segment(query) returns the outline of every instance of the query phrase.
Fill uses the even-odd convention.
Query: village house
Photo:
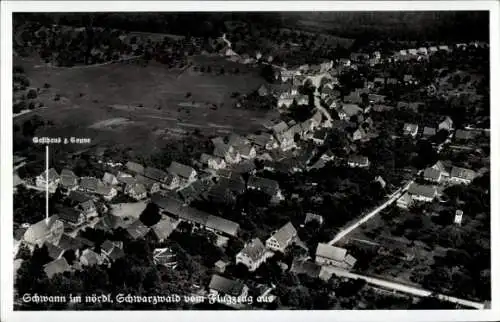
[[[65,251],[65,250],[60,247],[50,243],[44,243],[44,244],[47,249],[48,254],[51,259],[54,260],[61,258],[64,255]]]
[[[316,131],[313,136],[312,139],[313,142],[318,145],[323,145],[328,135],[328,133],[327,129],[321,129],[317,131]]]
[[[85,216],[87,220],[98,216],[97,209],[93,201],[94,200],[87,200],[77,204],[75,207],[76,210],[83,213]]]
[[[437,195],[437,190],[435,186],[425,185],[421,185],[416,183],[412,183],[408,188],[408,192],[414,200],[426,202],[430,202],[434,200],[434,199]]]
[[[292,131],[286,131],[282,133],[275,136],[279,144],[279,148],[283,151],[287,151],[292,149],[296,147],[296,144],[294,139],[294,135]]]
[[[265,246],[259,238],[253,238],[250,242],[246,243],[244,247],[236,256],[236,264],[242,264],[246,266],[250,272],[254,271],[268,259],[273,254],[266,250]]]
[[[157,248],[153,250],[153,261],[155,265],[161,265],[168,268],[175,269],[177,265],[176,254],[171,250],[173,249],[169,248],[165,247],[166,248]]]
[[[157,192],[159,191],[161,186],[160,183],[152,179],[146,177],[142,175],[137,175],[135,178],[135,183],[140,184],[144,185],[148,193],[152,194]],[[167,176],[166,180],[163,184],[167,182],[168,178],[172,176],[168,173]],[[133,181],[128,184],[125,185],[125,187],[130,184],[134,183]]]
[[[126,229],[131,238],[135,240],[144,238],[147,234],[149,232],[150,228],[145,225],[138,219],[135,221]]]
[[[356,259],[352,256],[348,254],[346,249],[322,243],[319,243],[316,250],[315,257],[315,262],[319,265],[335,266],[336,267],[348,270],[352,269],[356,262]]]
[[[103,184],[97,178],[93,177],[81,177],[80,180],[79,190],[84,192],[95,193],[97,190],[98,186]]]
[[[248,180],[247,187],[248,189],[261,191],[270,197],[271,197],[271,201],[277,202],[284,198],[279,187],[279,183],[277,181],[265,178],[254,176],[250,176]]]
[[[258,135],[251,135],[249,136],[249,140],[256,146],[261,149],[270,150],[274,149],[278,147],[278,144],[275,139],[270,133],[265,133],[265,132]]]
[[[81,225],[86,221],[86,217],[84,213],[73,208],[66,207],[62,207],[58,212],[60,220],[61,220],[65,223],[73,227],[77,227]]]
[[[64,232],[64,224],[56,214],[52,216],[29,226],[26,230],[24,234],[23,239],[30,249],[34,249],[35,245],[40,247],[46,242],[54,244],[57,244],[59,239]]]
[[[406,192],[396,201],[396,205],[400,208],[401,208],[405,209],[409,207],[413,204],[413,200],[411,196]]]
[[[125,166],[127,169],[129,171],[136,174],[144,174],[144,166],[135,162],[128,161]]]
[[[370,103],[375,104],[379,104],[385,102],[387,96],[378,94],[371,93],[369,94],[368,95],[368,99]]]
[[[166,216],[165,216],[157,223],[151,227],[153,229],[151,229],[153,234],[159,242],[163,242],[163,241],[167,240],[170,235],[176,228],[179,222],[170,217]]]
[[[451,118],[447,116],[440,124],[439,122],[438,129],[441,130],[452,131],[453,127],[453,122]]]
[[[162,170],[152,167],[145,167],[143,176],[155,181],[162,183],[166,182],[166,181],[168,177],[168,173]]]
[[[241,158],[240,154],[236,151],[235,151],[233,147],[223,142],[216,142],[218,143],[214,143],[214,148],[213,155],[220,158],[224,159],[227,164],[235,164],[240,162]]]
[[[294,260],[289,271],[297,275],[301,274],[305,274],[310,277],[313,278],[319,278],[322,270],[322,266],[312,262],[307,261],[295,260]]]
[[[247,286],[240,281],[237,281],[223,277],[219,275],[213,274],[208,287],[211,296],[221,295],[225,295],[244,298],[247,297],[249,290]]]
[[[114,186],[118,185],[119,183],[119,182],[115,175],[108,172],[106,172],[103,177],[102,180],[102,181],[105,185]]]
[[[297,232],[293,225],[289,222],[286,224],[273,234],[270,238],[266,240],[266,247],[274,251],[278,251],[284,253],[287,247],[291,245],[297,237]]]
[[[252,159],[256,157],[256,149],[250,144],[241,144],[243,145],[239,145],[233,146],[237,154],[238,153],[241,157],[241,159],[246,160]]]
[[[324,221],[323,216],[317,214],[311,213],[306,213],[306,218],[305,216],[304,224],[306,224],[310,222],[315,222],[319,224],[320,226],[322,225]]]
[[[138,201],[138,200],[145,199],[147,196],[147,191],[144,185],[139,183],[134,183],[126,186],[124,190],[124,193],[134,199]]]
[[[179,178],[176,176],[172,174],[168,174],[168,175],[165,182],[163,183],[162,183],[161,187],[168,190],[174,190],[180,187],[181,182]]]
[[[225,168],[227,166],[226,165],[225,161],[221,158],[204,153],[203,152],[200,158],[200,162],[205,165],[209,167],[208,168],[216,170]]]
[[[214,270],[218,273],[224,273],[226,268],[230,263],[222,260],[218,260],[218,261],[214,263]]]
[[[351,117],[357,115],[363,111],[363,109],[356,104],[343,104],[341,109],[337,111],[339,116],[340,120],[345,120],[349,121]]]
[[[445,165],[442,161],[438,161],[430,168],[432,168],[439,171],[441,174],[443,182],[444,181],[448,180],[448,179],[450,175],[449,167]]]
[[[438,183],[442,180],[442,175],[441,171],[438,170],[431,167],[430,168],[426,168],[424,171],[423,176],[425,180],[433,182]]]
[[[36,177],[36,186],[40,188],[47,189],[48,186],[49,191],[54,192],[55,192],[56,189],[59,183],[60,179],[59,175],[55,169],[51,168],[47,171],[44,171],[43,173]]]
[[[350,155],[348,159],[348,166],[352,167],[356,167],[363,168],[369,167],[369,160],[367,157],[358,155]]]
[[[44,266],[44,271],[50,280],[53,277],[57,274],[66,272],[71,270],[71,268],[64,257],[57,259],[50,262],[45,265]]]
[[[475,171],[469,169],[453,166],[450,173],[449,181],[450,183],[459,184],[463,184],[467,185],[471,183],[476,177],[477,175]]]
[[[425,138],[431,137],[436,135],[436,129],[434,128],[428,127],[424,127],[422,135],[424,136],[422,137],[427,137]]]
[[[125,253],[123,249],[123,243],[124,242],[107,240],[102,243],[101,247],[101,252],[100,256],[103,258],[103,262],[109,265],[116,260],[125,256]]]
[[[96,190],[95,193],[101,196],[104,200],[109,201],[113,199],[117,194],[117,190],[114,188],[109,186],[105,186],[101,184],[102,185],[98,185]]]
[[[95,252],[90,249],[86,249],[84,250],[83,250],[81,255],[80,258],[80,264],[83,266],[91,267],[92,266],[101,265],[103,261],[101,256]]]
[[[196,177],[197,173],[192,167],[181,164],[173,160],[169,167],[168,172],[180,178],[182,182],[189,183],[190,183],[196,180]]]
[[[276,136],[281,134],[285,132],[289,127],[289,126],[286,122],[282,121],[272,126],[271,129],[274,135]]]
[[[352,139],[354,141],[365,141],[367,137],[367,133],[362,127],[358,127],[354,133],[353,132]]]
[[[465,142],[470,140],[474,138],[474,133],[471,131],[459,129],[457,130],[456,130],[454,138],[459,142]]]
[[[72,191],[75,191],[78,187],[78,178],[74,173],[74,172],[68,169],[63,169],[61,172],[59,184],[62,189],[62,193],[68,194]]]
[[[405,135],[409,135],[413,137],[414,139],[418,133],[418,125],[409,123],[405,123],[403,129],[404,136]]]

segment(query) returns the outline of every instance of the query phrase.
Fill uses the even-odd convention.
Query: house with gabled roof
[[[450,131],[453,129],[453,123],[452,119],[448,116],[446,116],[446,117],[440,124],[439,122],[438,128],[439,130],[443,130]]]
[[[213,274],[208,287],[211,296],[222,295],[226,295],[236,297],[245,298],[248,294],[249,290],[247,286],[240,281],[238,281],[223,277],[219,275]]]
[[[431,168],[438,170],[440,172],[443,179],[448,179],[450,175],[450,167],[446,166],[443,161],[437,161]]]
[[[247,187],[248,189],[261,191],[268,195],[271,199],[282,200],[283,196],[279,187],[279,183],[277,181],[270,179],[254,176],[250,176],[248,180]]]
[[[319,145],[323,145],[325,142],[327,138],[328,134],[328,130],[323,128],[315,132],[312,138],[312,140],[315,144]]]
[[[431,167],[424,169],[424,171],[423,176],[425,180],[438,183],[442,180],[442,175],[441,171],[438,170]]]
[[[436,129],[434,128],[428,127],[424,127],[423,132],[423,137],[431,137],[435,135],[436,135]]]
[[[62,273],[66,272],[71,270],[71,268],[64,257],[57,259],[50,262],[45,265],[44,266],[44,271],[48,277],[50,279],[56,275]]]
[[[350,120],[351,117],[363,112],[363,109],[356,104],[342,104],[342,108],[341,109],[337,111],[338,115],[341,120]]]
[[[76,227],[81,225],[86,221],[86,217],[84,213],[83,212],[73,208],[67,207],[62,207],[58,212],[60,220],[62,220],[62,221],[70,226]]]
[[[45,189],[46,189],[47,186],[49,190],[50,191],[54,192],[55,191],[60,180],[60,176],[54,168],[51,168],[47,171],[49,172],[45,171],[43,173],[36,177],[36,186]]]
[[[397,199],[396,204],[399,208],[401,208],[405,209],[411,206],[413,203],[414,202],[412,198],[408,193],[409,192],[405,192],[401,197]]]
[[[246,266],[249,271],[254,271],[267,260],[267,258],[271,257],[273,253],[268,252],[261,240],[258,238],[254,238],[245,244],[244,248],[236,255],[236,264],[240,263]]]
[[[316,222],[320,225],[322,225],[324,221],[324,220],[323,216],[316,214],[308,212],[307,214],[306,212],[306,216],[304,220],[304,224],[306,224],[310,222]]]
[[[144,166],[138,163],[130,161],[128,161],[125,166],[127,169],[129,171],[136,174],[144,174]]]
[[[95,189],[95,193],[101,196],[104,200],[109,201],[113,199],[117,194],[117,190],[113,187],[101,184],[99,185],[98,185],[96,191]]]
[[[241,161],[241,157],[237,151],[235,151],[233,147],[228,144],[224,143],[216,142],[218,143],[214,144],[214,148],[213,155],[220,158],[224,159],[227,164],[233,164],[238,163]]]
[[[97,209],[93,200],[89,199],[80,203],[78,203],[75,207],[76,210],[82,212],[88,220],[89,219],[98,215],[97,210]]]
[[[64,224],[57,215],[53,215],[34,224],[28,227],[24,233],[23,240],[32,250],[36,245],[40,247],[46,242],[56,244],[64,232]]]
[[[298,260],[295,259],[292,263],[290,270],[290,272],[291,272],[297,275],[304,274],[312,278],[319,278],[322,268],[322,266],[317,264],[313,262]]]
[[[405,123],[403,129],[404,136],[405,135],[409,135],[413,137],[417,137],[416,136],[418,132],[418,125],[416,124],[409,123]]]
[[[363,127],[358,127],[354,133],[353,132],[352,139],[354,141],[365,141],[365,140],[367,137],[367,133],[364,129]]]
[[[315,262],[319,265],[323,265],[332,266],[348,270],[352,268],[356,263],[356,259],[352,256],[347,254],[347,250],[344,248],[342,248],[323,243],[319,243],[317,247],[316,252]]]
[[[63,169],[61,172],[59,184],[65,194],[69,194],[71,191],[75,191],[78,187],[78,178],[74,173],[74,172],[68,169]]]
[[[182,182],[188,182],[186,183],[192,182],[197,179],[196,178],[197,174],[196,170],[189,166],[184,165],[173,160],[169,167],[168,172],[180,178]]]
[[[177,262],[176,255],[171,248],[157,248],[153,250],[153,261],[156,265],[160,265],[164,266],[168,268],[175,269],[177,265]]]
[[[179,222],[179,221],[175,220],[171,217],[165,216],[157,223],[151,227],[151,230],[154,235],[159,242],[161,242],[165,241],[176,228]]]
[[[101,265],[103,261],[102,257],[91,249],[84,249],[80,257],[80,263],[82,266],[86,266],[88,267],[92,266]]]
[[[114,186],[118,185],[119,183],[119,182],[115,175],[111,173],[107,172],[103,175],[102,181],[105,185]]]
[[[168,173],[162,170],[152,167],[146,167],[144,170],[144,176],[152,180],[156,181],[160,183],[164,183],[167,179],[168,175]]]
[[[151,194],[155,193],[159,191],[161,186],[160,182],[154,180],[146,177],[142,175],[137,175],[135,178],[135,183],[140,184],[141,184],[146,188],[147,192]],[[133,181],[130,183],[125,185],[125,187],[129,185],[134,183]],[[167,175],[167,180],[170,175],[168,173]]]
[[[350,155],[348,159],[348,165],[351,167],[355,167],[364,168],[369,167],[370,162],[369,161],[368,157],[357,155]]]
[[[161,184],[161,187],[168,190],[174,190],[180,187],[181,183],[181,180],[175,175],[169,173],[164,183]]]
[[[94,177],[81,177],[80,180],[79,190],[84,192],[95,193],[99,185],[103,185],[102,184],[99,179],[98,179]]]
[[[464,168],[453,166],[450,173],[449,181],[450,183],[459,184],[470,184],[477,176],[476,172],[472,170]]]
[[[289,222],[275,232],[270,238],[266,240],[266,247],[274,251],[285,252],[286,248],[294,242],[297,237],[297,232],[293,225]]]
[[[139,239],[144,238],[147,234],[149,232],[150,228],[145,225],[138,219],[135,221],[126,229],[130,236],[134,239]]]
[[[434,200],[434,199],[437,195],[437,190],[435,186],[427,185],[421,185],[416,183],[412,183],[409,187],[408,189],[408,193],[412,198],[413,199],[419,201],[430,202]]]
[[[139,183],[132,183],[134,184],[130,184],[125,187],[124,192],[126,194],[132,198],[138,201],[139,200],[145,199],[147,196],[147,191],[144,185]]]
[[[65,250],[53,244],[45,242],[44,244],[47,249],[49,257],[53,260],[55,260],[61,258],[64,254]]]
[[[215,170],[222,169],[226,167],[226,162],[222,158],[211,155],[204,153],[202,153],[200,157],[200,162],[209,168]]]

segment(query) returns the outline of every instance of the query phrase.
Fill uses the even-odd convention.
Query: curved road
[[[361,279],[366,281],[367,283],[388,289],[401,292],[420,297],[428,297],[434,295],[440,300],[460,305],[477,309],[484,309],[486,304],[458,298],[442,294],[434,293],[428,290],[423,289],[407,285],[372,277],[356,274],[351,272],[336,268],[332,267],[324,267],[325,270],[337,276],[342,277],[353,279]]]

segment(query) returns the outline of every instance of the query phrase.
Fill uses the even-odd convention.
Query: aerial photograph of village
[[[422,310],[437,309],[484,310],[491,307],[490,204],[490,58],[489,11],[319,11],[285,12],[38,12],[13,14],[12,49],[14,310]]]

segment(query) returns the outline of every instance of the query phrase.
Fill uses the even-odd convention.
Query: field
[[[218,75],[215,71],[211,74],[194,72],[191,68],[184,70],[171,70],[158,63],[150,63],[146,68],[135,63],[125,64],[113,64],[98,66],[84,66],[73,68],[53,68],[41,65],[33,58],[16,58],[15,64],[22,64],[33,87],[42,89],[39,95],[39,100],[48,108],[17,117],[16,121],[22,122],[35,113],[54,123],[51,135],[62,135],[89,136],[94,139],[94,143],[123,144],[136,149],[149,150],[157,146],[158,141],[177,137],[189,133],[197,129],[202,133],[209,135],[225,134],[232,131],[246,133],[260,129],[265,121],[277,116],[277,112],[234,109],[234,99],[230,97],[233,92],[248,93],[258,88],[263,81],[258,75],[257,71],[248,70],[241,64],[242,73]],[[220,58],[203,58],[203,65],[212,64],[218,68],[222,63]],[[51,84],[49,89],[43,89],[45,83]]]

